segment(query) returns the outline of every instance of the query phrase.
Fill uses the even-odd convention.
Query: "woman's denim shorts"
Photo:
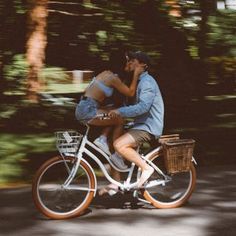
[[[98,107],[98,102],[95,100],[89,97],[83,97],[77,105],[75,113],[76,119],[83,123],[87,123],[90,120],[96,116]]]

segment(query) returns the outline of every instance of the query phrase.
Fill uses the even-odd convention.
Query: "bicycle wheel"
[[[80,215],[89,205],[92,200],[94,196],[95,183],[95,179],[90,167],[81,159],[80,165],[76,174],[72,181],[68,187],[63,186],[69,175],[68,166],[71,171],[76,159],[71,157],[66,157],[65,159],[67,166],[67,168],[64,161],[60,156],[57,156],[48,160],[48,161],[43,164],[37,172],[33,181],[32,188],[33,199],[36,206],[39,210],[41,212],[48,217],[54,219],[64,219],[69,218]]]
[[[144,198],[156,207],[159,208],[175,208],[180,206],[184,204],[190,197],[195,187],[196,179],[196,171],[194,166],[191,162],[190,170],[188,172],[184,172],[168,175],[168,180],[164,181],[164,177],[155,170],[153,174],[149,179],[149,183],[156,181],[160,183],[158,186],[157,184],[150,188],[147,188],[143,193]],[[155,155],[151,160],[166,176],[167,174],[166,169],[164,163],[164,159],[163,155]]]

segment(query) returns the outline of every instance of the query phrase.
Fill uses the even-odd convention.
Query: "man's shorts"
[[[127,133],[131,135],[134,139],[136,143],[138,146],[145,142],[147,142],[151,141],[154,137],[155,136],[146,131],[142,130],[134,129],[129,129]]]

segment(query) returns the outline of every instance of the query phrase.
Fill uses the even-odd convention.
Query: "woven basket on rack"
[[[191,139],[181,139],[177,140],[172,140],[162,143],[163,147],[165,163],[166,168],[168,173],[171,174],[181,172],[185,172],[189,171],[195,143],[195,141]]]
[[[77,151],[79,147],[79,145],[83,136],[77,132],[75,131],[60,131],[55,133],[56,139],[56,143],[57,149],[58,149],[60,153],[68,153],[75,154]]]

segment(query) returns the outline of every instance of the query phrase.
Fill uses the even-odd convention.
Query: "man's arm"
[[[149,80],[145,80],[141,85],[140,83],[141,88],[140,95],[138,99],[138,103],[134,104],[136,105],[125,106],[117,109],[110,112],[109,115],[113,116],[120,115],[123,117],[136,117],[140,115],[144,114],[148,112],[153,102],[155,95],[155,86],[153,86],[153,82]]]

